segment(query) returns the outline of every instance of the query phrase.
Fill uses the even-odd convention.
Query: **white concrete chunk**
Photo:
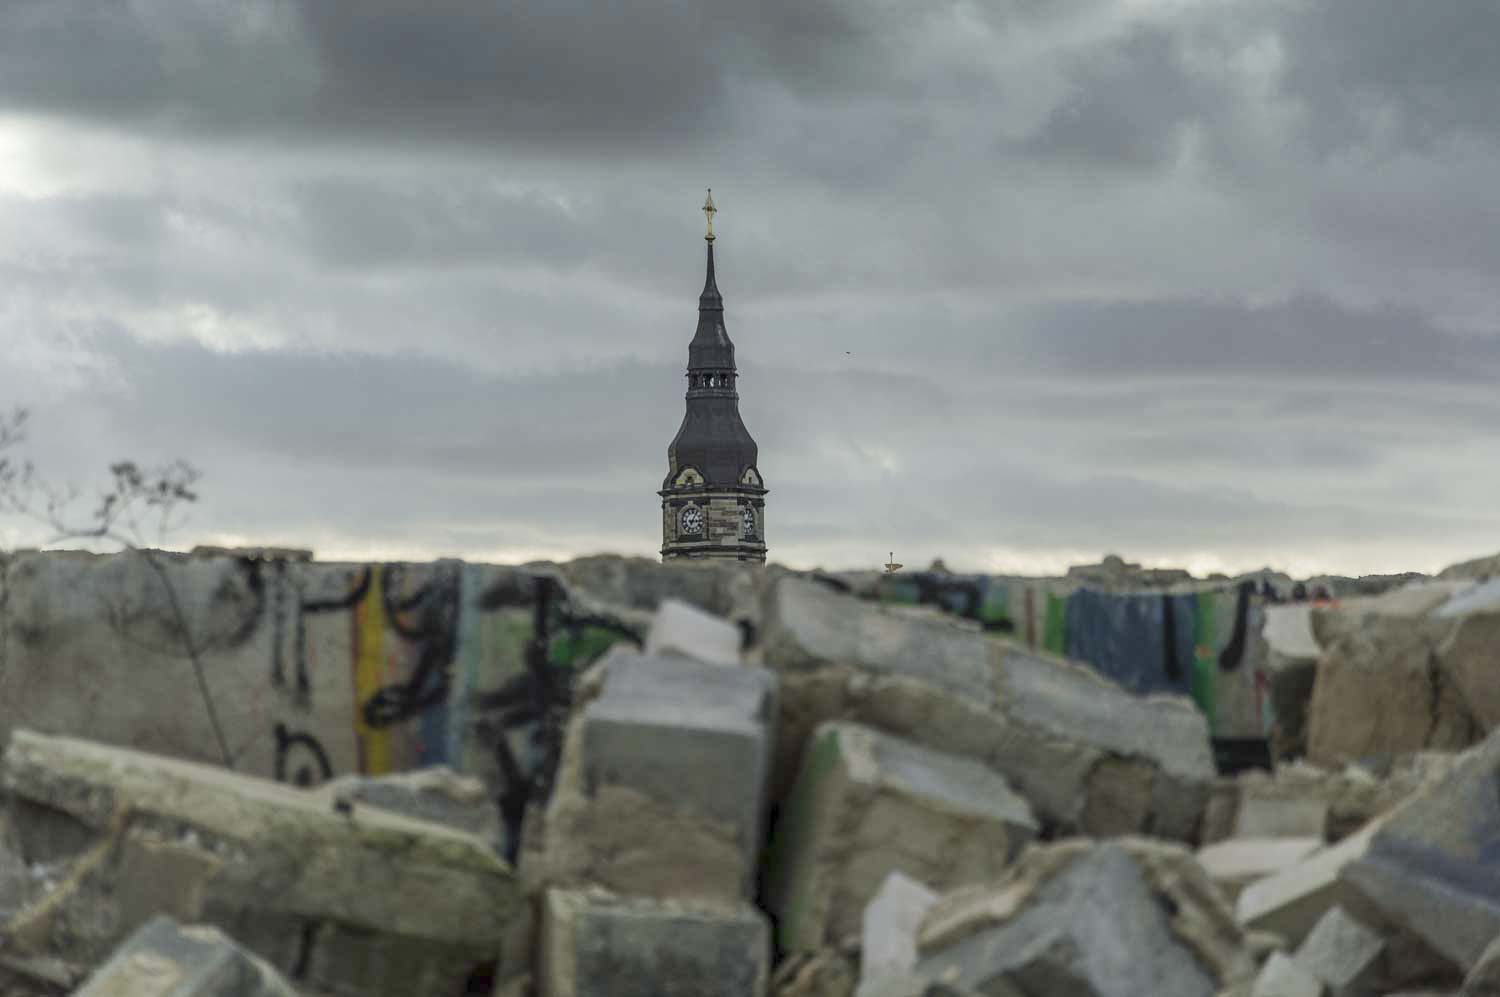
[[[1239,896],[1236,906],[1236,919],[1247,928],[1276,932],[1293,945],[1300,944],[1327,910],[1338,904],[1348,905],[1358,897],[1338,880],[1340,871],[1365,853],[1379,824],[1376,820],[1359,832],[1332,846],[1321,849],[1301,861],[1246,887]]]
[[[691,658],[707,663],[737,665],[740,660],[741,634],[736,625],[677,599],[665,599],[659,606],[651,623],[644,650],[647,655],[673,654]]]
[[[1304,859],[1322,847],[1324,843],[1321,837],[1279,837],[1275,838],[1234,838],[1200,848],[1197,858],[1216,885],[1220,886],[1232,901],[1251,883],[1274,874]]]
[[[938,894],[896,869],[889,874],[878,892],[865,907],[863,918],[860,979],[862,984],[887,975],[896,975],[909,972],[916,963],[916,936],[922,919],[938,898]]]
[[[297,997],[296,991],[273,969],[245,951],[216,929],[200,925],[182,927],[167,916],[157,916],[140,928],[75,992],[74,997]]]
[[[1313,837],[1322,839],[1325,834],[1330,805],[1327,800],[1314,797],[1276,797],[1244,792],[1241,796],[1232,836],[1240,838]]]

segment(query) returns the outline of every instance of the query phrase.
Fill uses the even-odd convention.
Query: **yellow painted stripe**
[[[386,622],[384,608],[382,566],[371,567],[371,582],[365,597],[356,608],[357,645],[354,664],[355,730],[360,749],[361,772],[368,775],[380,775],[391,772],[391,736],[389,730],[373,728],[364,723],[363,706],[385,683],[385,642]]]

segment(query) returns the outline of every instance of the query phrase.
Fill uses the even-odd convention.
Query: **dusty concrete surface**
[[[167,574],[194,592],[184,608],[241,772],[215,765],[216,739],[198,706],[178,624],[153,597],[151,564],[87,556],[23,557],[0,566],[7,593],[0,637],[0,729],[14,730],[0,765],[0,997],[59,997],[133,959],[152,924],[203,925],[203,978],[260,960],[300,997],[714,994],[789,997],[1045,997],[1284,993],[1491,993],[1500,914],[1492,844],[1500,838],[1494,699],[1500,587],[1474,577],[1395,588],[1404,578],[1350,586],[1325,605],[1251,606],[1238,657],[1221,655],[1235,622],[1221,611],[1192,664],[1219,670],[1219,706],[1172,694],[1135,695],[1090,664],[1042,651],[1027,594],[1064,600],[1087,587],[1127,599],[1148,573],[1109,561],[1056,584],[921,576],[914,606],[891,601],[893,581],[601,557],[560,565],[330,565],[266,551],[168,559]],[[1272,771],[1217,774],[1210,724],[1229,714],[1301,721],[1300,733],[1277,740]],[[1150,584],[1190,593],[1201,583],[1159,572]],[[23,729],[28,710],[53,734]],[[95,681],[71,702],[61,690]]]

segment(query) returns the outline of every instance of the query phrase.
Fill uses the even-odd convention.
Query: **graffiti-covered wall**
[[[1266,600],[1277,598],[1265,579],[1242,579],[1231,582],[1180,582],[1154,591],[1114,591],[1095,588],[1074,580],[955,574],[931,571],[878,575],[840,575],[844,584],[865,597],[887,602],[934,606],[1025,644],[1086,662],[1134,693],[1168,692],[1191,696],[1207,716],[1214,736],[1227,739],[1266,738],[1275,723],[1262,632]]]
[[[379,774],[441,763],[485,778],[508,802],[515,820],[537,780],[549,778],[573,674],[617,640],[640,641],[640,623],[583,609],[553,573],[454,561],[419,564],[338,564],[267,556],[55,553],[19,553],[4,565],[0,628],[0,738],[19,725],[213,763],[228,759],[241,771],[308,785],[346,773]]]

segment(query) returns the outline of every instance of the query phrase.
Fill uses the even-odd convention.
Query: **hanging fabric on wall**
[[[1066,654],[1066,610],[1067,599],[1051,593],[1046,594],[1046,612],[1044,628],[1044,649],[1060,655]]]
[[[1178,646],[1175,607],[1175,597],[1169,594],[1161,596],[1163,662],[1163,670],[1168,680],[1174,683],[1180,682],[1183,676],[1178,653]]]
[[[1251,598],[1255,589],[1255,583],[1251,580],[1245,580],[1239,584],[1235,603],[1233,630],[1230,640],[1219,656],[1219,668],[1228,671],[1238,668],[1244,657],[1247,639],[1247,620]]]

